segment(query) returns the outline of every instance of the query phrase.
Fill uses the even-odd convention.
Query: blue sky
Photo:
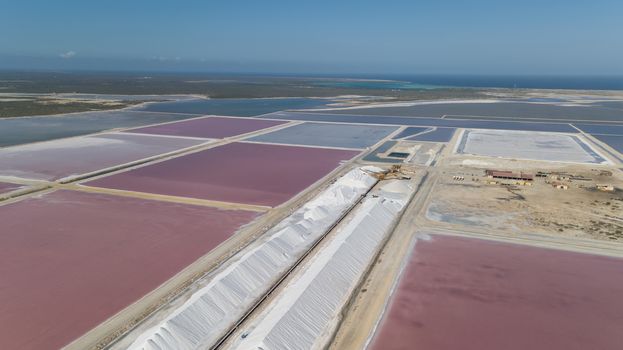
[[[189,70],[300,73],[373,73],[524,74],[623,75],[623,1],[599,0],[588,1],[530,0],[416,1],[291,1],[168,1],[156,0],[58,1],[0,0],[0,68],[21,68]]]

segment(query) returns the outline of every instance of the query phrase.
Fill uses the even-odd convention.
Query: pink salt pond
[[[85,185],[107,188],[239,203],[269,206],[276,206],[288,200],[339,166],[341,162],[357,155],[357,151],[245,143],[233,143],[198,152],[86,182]]]
[[[242,118],[220,117],[211,116],[207,117],[170,123],[133,129],[126,131],[136,133],[166,135],[205,138],[222,138],[245,134],[251,132],[284,124],[288,122],[280,121],[267,120],[248,118]]]
[[[11,147],[0,149],[0,175],[23,178],[49,181],[91,172],[114,166],[147,158],[197,145],[207,141],[199,140],[157,136],[110,133],[83,137],[70,138]]]
[[[14,191],[24,187],[23,185],[19,185],[10,183],[0,182],[0,194],[2,194]]]
[[[0,313],[0,349],[58,349],[82,335],[160,285],[231,236],[243,225],[256,218],[257,213],[212,208],[106,195],[67,191],[59,191],[0,206]]]
[[[433,235],[431,241],[419,240],[384,317],[371,343],[371,349],[484,350],[584,350],[589,349],[618,350],[623,348],[623,278],[623,259],[576,253],[474,239]]]

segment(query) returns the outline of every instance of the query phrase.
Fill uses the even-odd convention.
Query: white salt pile
[[[235,342],[235,349],[261,349],[266,350],[289,349],[319,349],[325,347],[337,325],[340,313],[368,267],[387,234],[392,230],[398,216],[407,203],[414,190],[408,181],[391,180],[374,190],[348,217],[328,244],[311,260],[302,267],[301,271],[266,308],[243,333],[245,335]]]
[[[354,169],[339,179],[325,190],[270,230],[259,240],[230,259],[230,263],[223,266],[205,286],[197,291],[182,305],[153,327],[144,332],[131,344],[130,349],[194,349],[210,347],[222,337],[318,239],[330,229],[377,181],[369,172],[376,169]]]

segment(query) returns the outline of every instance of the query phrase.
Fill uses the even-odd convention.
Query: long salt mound
[[[243,331],[244,336],[233,346],[237,349],[289,350],[296,349],[317,349],[325,347],[338,323],[340,313],[369,265],[384,238],[391,230],[399,214],[407,203],[413,189],[406,181],[391,180],[372,193],[376,196],[368,196],[357,209],[351,213],[345,225],[339,228],[333,239],[306,265],[302,271],[247,329]]]
[[[365,194],[378,181],[366,171],[375,169],[354,169],[339,179],[325,190],[270,230],[258,241],[233,257],[230,264],[222,268],[207,285],[196,292],[183,304],[157,325],[144,332],[130,345],[129,349],[189,349],[206,348],[218,341],[289,268]]]

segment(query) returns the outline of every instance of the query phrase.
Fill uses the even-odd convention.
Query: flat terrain
[[[202,140],[116,133],[110,133],[81,137],[64,139],[0,149],[0,176],[8,176],[39,180],[57,180],[62,178],[91,172],[110,167],[198,145],[206,142],[209,140]]]
[[[361,114],[359,109],[346,109],[343,114],[338,114],[333,110],[329,113],[321,112],[307,113],[299,112],[278,112],[261,116],[266,118],[288,120],[330,122],[349,123],[399,125],[413,126],[467,128],[537,131],[564,132],[573,133],[578,131],[568,123],[557,122],[551,123],[542,122],[536,123],[506,120],[472,120],[445,118],[438,117],[434,118],[410,117],[371,115]]]
[[[587,133],[601,135],[616,135],[623,136],[623,125],[619,124],[573,124],[578,128]],[[621,122],[622,120],[617,121]]]
[[[22,187],[21,185],[18,185],[10,183],[0,182],[0,194],[16,190]]]
[[[182,347],[168,342],[170,334],[182,334],[174,342],[207,347],[239,341],[288,348],[321,342],[333,349],[383,348],[466,349],[610,349],[623,342],[616,327],[623,321],[622,284],[615,276],[623,267],[623,156],[617,152],[623,120],[613,117],[623,110],[622,93],[537,92],[530,90],[461,91],[474,100],[457,100],[450,90],[386,91],[386,95],[374,95],[377,86],[404,86],[400,82],[342,81],[322,79],[239,77],[128,77],[124,86],[103,76],[80,81],[69,75],[59,91],[91,82],[93,94],[64,94],[57,99],[147,102],[124,110],[0,119],[0,145],[29,144],[0,148],[0,193],[22,186],[10,199],[0,196],[0,275],[0,349],[71,348],[125,348],[139,338],[170,350]],[[533,175],[534,181],[486,177],[485,171],[490,169]],[[253,326],[264,312],[277,313],[276,323]],[[25,94],[12,96],[0,94],[0,105],[13,99],[48,98]],[[161,89],[196,95],[143,95]],[[0,83],[9,90],[29,85],[28,81]],[[455,100],[415,101],[424,96],[446,96]],[[204,98],[219,87],[218,97],[264,97],[227,99]],[[339,96],[335,92],[365,90],[366,94]],[[288,289],[292,281],[304,281],[308,287]],[[291,93],[270,99],[286,86]],[[304,274],[312,265],[320,278]],[[28,91],[45,88],[38,79]],[[116,95],[99,95],[116,87]],[[337,178],[356,169],[353,177]],[[269,87],[272,78],[282,85]]]
[[[621,279],[614,278],[623,268],[623,259],[575,253],[467,238],[431,235],[429,239],[418,239],[410,259],[378,331],[372,342],[371,349],[471,349],[488,350],[507,349],[512,350],[537,349],[550,350],[619,349],[623,339],[619,326],[623,317],[623,305],[620,301],[623,285]]]
[[[611,147],[618,152],[623,154],[623,135],[592,135],[595,137],[599,140],[605,143]]]
[[[429,132],[422,133],[422,134],[410,137],[408,140],[417,141],[440,142],[449,142],[452,138],[457,128],[444,128],[438,127],[433,130]]]
[[[124,110],[115,110],[117,111],[89,112],[57,115],[53,116],[38,116],[0,119],[0,147],[43,141],[89,134],[117,128],[126,128],[185,119],[197,116],[195,115],[161,113],[139,112]]]
[[[303,123],[276,131],[251,138],[249,141],[274,143],[283,144],[292,144],[316,146],[331,147],[350,148],[359,149],[368,147],[373,145],[390,134],[397,129],[396,127],[337,124],[313,123]]]
[[[233,143],[186,155],[143,167],[86,182],[90,186],[205,199],[229,202],[274,206],[281,204],[297,194],[339,166],[341,162],[351,159],[360,152],[354,151],[301,147],[253,144],[249,143]]]
[[[158,103],[152,103],[134,108],[134,110],[151,112],[193,114],[201,115],[206,114],[242,116],[252,116],[279,111],[286,109],[302,109],[326,106],[332,100],[322,99],[298,98],[276,98],[264,99],[260,98],[246,99],[199,99]]]
[[[457,152],[462,153],[504,158],[538,160],[561,162],[591,163],[599,164],[607,161],[597,153],[577,136],[549,133],[497,130],[488,131],[476,130],[468,130],[463,133]]]
[[[57,191],[0,206],[0,221],[3,227],[0,237],[0,295],[0,349],[33,349],[58,348],[67,344],[151,291],[193,262],[233,235],[240,227],[256,217],[257,213],[241,211],[228,211],[205,207],[69,191]]]
[[[537,178],[531,186],[512,185],[513,181],[502,181],[497,184],[488,184],[481,169],[461,168],[444,176],[435,188],[435,196],[431,199],[423,220],[429,220],[433,225],[442,224],[457,228],[481,229],[521,236],[523,233],[544,234],[562,237],[616,241],[623,240],[623,228],[621,213],[623,206],[623,191],[605,192],[596,190],[594,186],[598,183],[608,183],[617,186],[623,185],[620,177],[599,175],[598,171],[585,170],[581,172],[568,167],[557,170],[563,173],[569,172],[590,180],[565,181],[569,186],[568,190],[556,189],[551,185],[550,180]],[[466,179],[462,181],[452,180],[452,176],[462,176]]]
[[[482,140],[481,151],[504,153],[489,156],[453,153],[464,130],[458,130],[442,150],[436,161],[426,168],[415,168],[426,172],[425,180],[400,223],[346,309],[340,327],[333,337],[331,349],[362,349],[368,344],[374,349],[528,349],[580,349],[591,348],[616,349],[622,341],[615,326],[622,318],[623,306],[616,297],[623,287],[618,281],[608,281],[623,265],[621,210],[623,175],[616,157],[587,138],[581,139],[589,149],[573,146],[584,157],[594,151],[606,155],[614,164],[568,163],[545,160],[523,160],[513,158],[534,145],[535,158],[551,158],[558,150],[555,140],[533,140],[539,133],[479,130],[484,133],[519,134],[512,145]],[[490,179],[485,176],[485,169],[505,170],[535,175],[541,171],[544,175],[529,183],[513,180]],[[384,153],[397,149],[407,149],[405,145],[390,142]],[[599,184],[613,186],[615,190],[602,192],[596,188]],[[417,232],[433,232],[429,241]],[[562,138],[580,135],[554,134]],[[413,253],[410,246],[418,236]],[[562,183],[567,189],[555,188]],[[362,119],[348,115],[354,121]]]
[[[572,105],[571,103],[567,104],[523,103],[519,101],[480,102],[475,101],[466,103],[451,103],[419,104],[391,107],[361,108],[341,111],[334,111],[330,113],[338,113],[386,116],[420,117],[429,118],[438,118],[445,115],[449,117],[454,116],[491,117],[499,118],[518,119],[526,118],[558,120],[590,120],[621,121],[621,110],[590,103]]]
[[[209,96],[213,98],[263,98],[286,97],[333,97],[343,95],[381,96],[386,98],[403,99],[466,98],[482,97],[481,90],[477,89],[447,88],[439,89],[397,89],[393,86],[378,86],[378,81],[370,80],[372,86],[361,86],[361,84],[348,84],[352,79],[312,77],[251,75],[247,74],[157,73],[153,72],[147,75],[143,72],[134,73],[68,72],[6,72],[0,72],[0,91],[8,92],[47,93],[71,93],[75,92],[100,94],[147,95],[191,94]],[[360,83],[366,79],[359,79]]]
[[[385,142],[369,152],[364,158],[364,161],[370,162],[393,163],[401,163],[404,159],[388,158],[384,157],[384,155],[387,155],[393,147],[397,145],[398,141],[387,141]]]
[[[49,115],[80,112],[117,109],[127,107],[137,103],[100,101],[66,100],[62,100],[51,98],[23,98],[19,99],[13,98],[0,98],[0,118],[29,116],[34,115]]]
[[[146,127],[127,130],[125,132],[135,133],[161,135],[178,136],[204,138],[222,138],[240,135],[284,124],[284,122],[267,120],[262,120],[247,118],[231,118],[211,116],[209,117],[201,118]]]
[[[430,131],[434,129],[427,127],[405,127],[401,132],[394,136],[394,139],[403,139],[421,133],[425,131]]]

